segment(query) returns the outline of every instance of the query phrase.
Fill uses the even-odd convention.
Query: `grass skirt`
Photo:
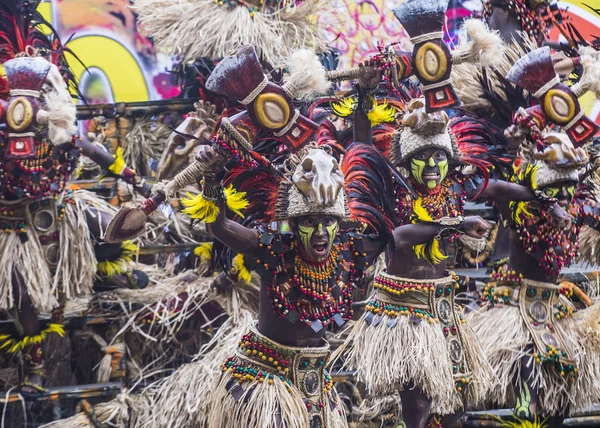
[[[468,315],[469,321],[482,346],[495,375],[495,383],[489,394],[488,401],[504,407],[513,407],[524,382],[523,371],[526,366],[531,373],[528,380],[532,386],[538,390],[540,407],[539,415],[558,415],[568,409],[572,411],[585,408],[598,401],[600,394],[600,357],[599,350],[600,324],[600,309],[598,304],[562,319],[554,321],[554,330],[563,338],[564,348],[570,359],[574,360],[579,373],[571,382],[568,376],[562,376],[553,364],[548,362],[538,363],[534,357],[536,350],[533,337],[528,328],[519,306],[514,303],[495,306],[485,307]]]
[[[375,282],[376,292],[364,315],[358,322],[347,341],[351,346],[345,365],[356,369],[359,380],[365,383],[369,392],[378,395],[388,395],[411,386],[416,386],[433,400],[432,409],[437,414],[450,414],[462,408],[465,399],[476,404],[484,399],[491,381],[491,369],[484,359],[479,345],[468,325],[460,325],[462,317],[455,308],[450,315],[444,314],[447,324],[441,321],[437,309],[436,288],[440,286],[445,289],[449,286],[453,289],[445,299],[453,303],[454,283],[452,277],[434,281],[414,281],[383,275],[396,282],[394,286],[382,289],[377,278]],[[457,354],[452,355],[452,336],[459,337],[462,344],[462,361],[457,363]],[[410,287],[401,293],[395,293],[404,286]],[[453,324],[458,330],[451,329]]]

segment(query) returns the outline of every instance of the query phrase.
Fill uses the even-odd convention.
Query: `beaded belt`
[[[578,371],[574,361],[568,354],[562,334],[555,329],[555,319],[559,320],[570,314],[573,310],[567,305],[559,302],[559,294],[566,290],[558,284],[529,280],[513,273],[500,272],[496,274],[497,280],[495,284],[488,285],[484,291],[484,297],[494,305],[507,305],[518,306],[523,320],[533,340],[533,344],[535,349],[534,358],[538,363],[548,362],[553,363],[558,372],[563,376],[574,377]]]
[[[332,379],[325,369],[326,364],[330,355],[330,345],[324,341],[325,345],[320,347],[291,347],[280,344],[259,333],[257,329],[253,327],[249,332],[243,335],[236,352],[235,356],[228,358],[222,366],[223,372],[228,372],[238,381],[228,387],[230,392],[235,399],[239,400],[245,392],[244,384],[257,382],[273,384],[275,377],[291,386],[295,386],[302,394],[311,422],[317,424],[317,418],[321,424],[316,426],[325,426],[324,407],[330,405],[328,394],[333,386]]]
[[[449,355],[452,362],[452,372],[454,376],[456,389],[462,391],[470,382],[472,375],[460,326],[465,323],[461,315],[456,309],[454,301],[454,293],[457,286],[455,274],[443,278],[424,280],[418,280],[393,276],[382,272],[374,281],[375,295],[365,309],[364,322],[371,326],[378,326],[387,316],[387,327],[394,328],[398,325],[398,316],[407,316],[413,323],[418,324],[425,320],[429,323],[438,323],[443,332],[447,342]]]

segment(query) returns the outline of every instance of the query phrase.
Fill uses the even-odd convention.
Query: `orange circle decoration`
[[[254,104],[255,113],[257,118],[261,125],[268,129],[274,130],[282,128],[289,122],[291,113],[290,107],[285,98],[281,95],[274,93],[263,93],[258,96]]]
[[[415,67],[422,78],[429,82],[437,82],[441,80],[448,68],[448,62],[444,50],[438,45],[432,42],[427,42],[417,50],[415,61]]]
[[[6,115],[6,120],[9,127],[16,132],[21,132],[31,125],[33,118],[33,107],[28,99],[24,97],[18,97],[10,102]]]
[[[544,98],[544,111],[553,122],[562,125],[566,124],[572,120],[575,114],[576,105],[570,94],[560,89],[550,89]]]

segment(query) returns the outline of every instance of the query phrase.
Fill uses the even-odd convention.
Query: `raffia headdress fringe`
[[[215,59],[225,57],[244,45],[254,45],[261,58],[275,65],[280,64],[297,48],[314,48],[321,49],[325,44],[321,38],[315,14],[322,11],[328,2],[313,0],[303,1],[299,6],[287,7],[281,11],[271,11],[266,3],[251,13],[246,6],[229,7],[229,5],[220,5],[213,0],[136,0],[134,6],[145,32],[152,37],[160,47],[177,56],[185,63],[204,57]]]

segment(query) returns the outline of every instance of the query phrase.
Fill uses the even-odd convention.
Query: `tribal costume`
[[[346,365],[357,368],[360,379],[365,382],[369,391],[379,394],[389,394],[413,384],[433,400],[435,411],[442,414],[452,413],[462,408],[465,397],[479,403],[485,396],[490,378],[490,373],[480,348],[469,327],[465,325],[462,313],[454,301],[454,294],[458,284],[453,273],[437,269],[445,264],[445,240],[452,241],[458,236],[468,188],[474,189],[477,184],[451,167],[449,163],[462,158],[456,139],[448,128],[448,119],[445,113],[426,114],[422,100],[412,100],[403,122],[405,129],[393,143],[391,155],[394,164],[413,169],[409,182],[414,188],[413,193],[397,185],[396,197],[397,225],[431,223],[444,225],[433,239],[413,247],[415,261],[424,260],[437,270],[429,279],[413,278],[406,275],[399,276],[383,272],[374,279],[375,294],[352,335],[354,345]],[[415,159],[414,155],[427,150],[432,151],[441,150],[449,157],[443,160],[428,158],[426,162]],[[428,169],[438,168],[438,180],[426,180]]]
[[[527,110],[520,109],[515,116],[514,125],[506,132],[521,144],[522,159],[516,162],[513,180],[531,188],[548,202],[516,202],[500,208],[510,227],[510,254],[508,270],[496,272],[482,294],[488,306],[470,316],[470,321],[496,374],[497,382],[489,398],[491,402],[504,406],[515,406],[516,418],[532,420],[541,415],[549,416],[551,426],[561,426],[563,417],[571,410],[583,408],[593,403],[600,394],[600,384],[597,377],[600,359],[595,338],[599,335],[597,305],[580,311],[575,303],[590,304],[588,297],[572,284],[556,282],[562,269],[572,264],[578,255],[578,238],[583,224],[598,230],[599,206],[581,180],[588,158],[584,145],[597,130],[597,126],[580,112],[578,102],[572,94],[586,92],[587,82],[568,88],[560,84],[554,70],[549,49],[543,48],[532,52],[515,64],[507,78],[534,94],[543,103]],[[561,124],[566,132],[540,132],[549,124]],[[563,101],[572,102],[570,110],[561,109]],[[566,216],[570,219],[566,224],[560,220]]]
[[[0,348],[12,354],[22,350],[25,376],[20,392],[26,396],[35,396],[44,391],[42,384],[45,375],[42,341],[51,333],[65,334],[61,323],[63,305],[67,299],[91,293],[97,266],[96,245],[102,234],[102,223],[113,209],[88,192],[67,190],[66,183],[84,145],[76,135],[76,110],[64,78],[70,78],[59,39],[49,40],[38,27],[51,28],[27,2],[20,6],[4,1],[0,9],[0,58],[7,78],[0,77],[1,86],[7,90],[0,102],[0,118],[6,130],[0,134],[0,248],[0,309],[16,309],[15,325],[20,337],[2,334]],[[42,330],[38,325],[37,313],[54,311],[52,322]],[[109,156],[107,166],[115,163]],[[119,173],[127,169],[122,164]]]

